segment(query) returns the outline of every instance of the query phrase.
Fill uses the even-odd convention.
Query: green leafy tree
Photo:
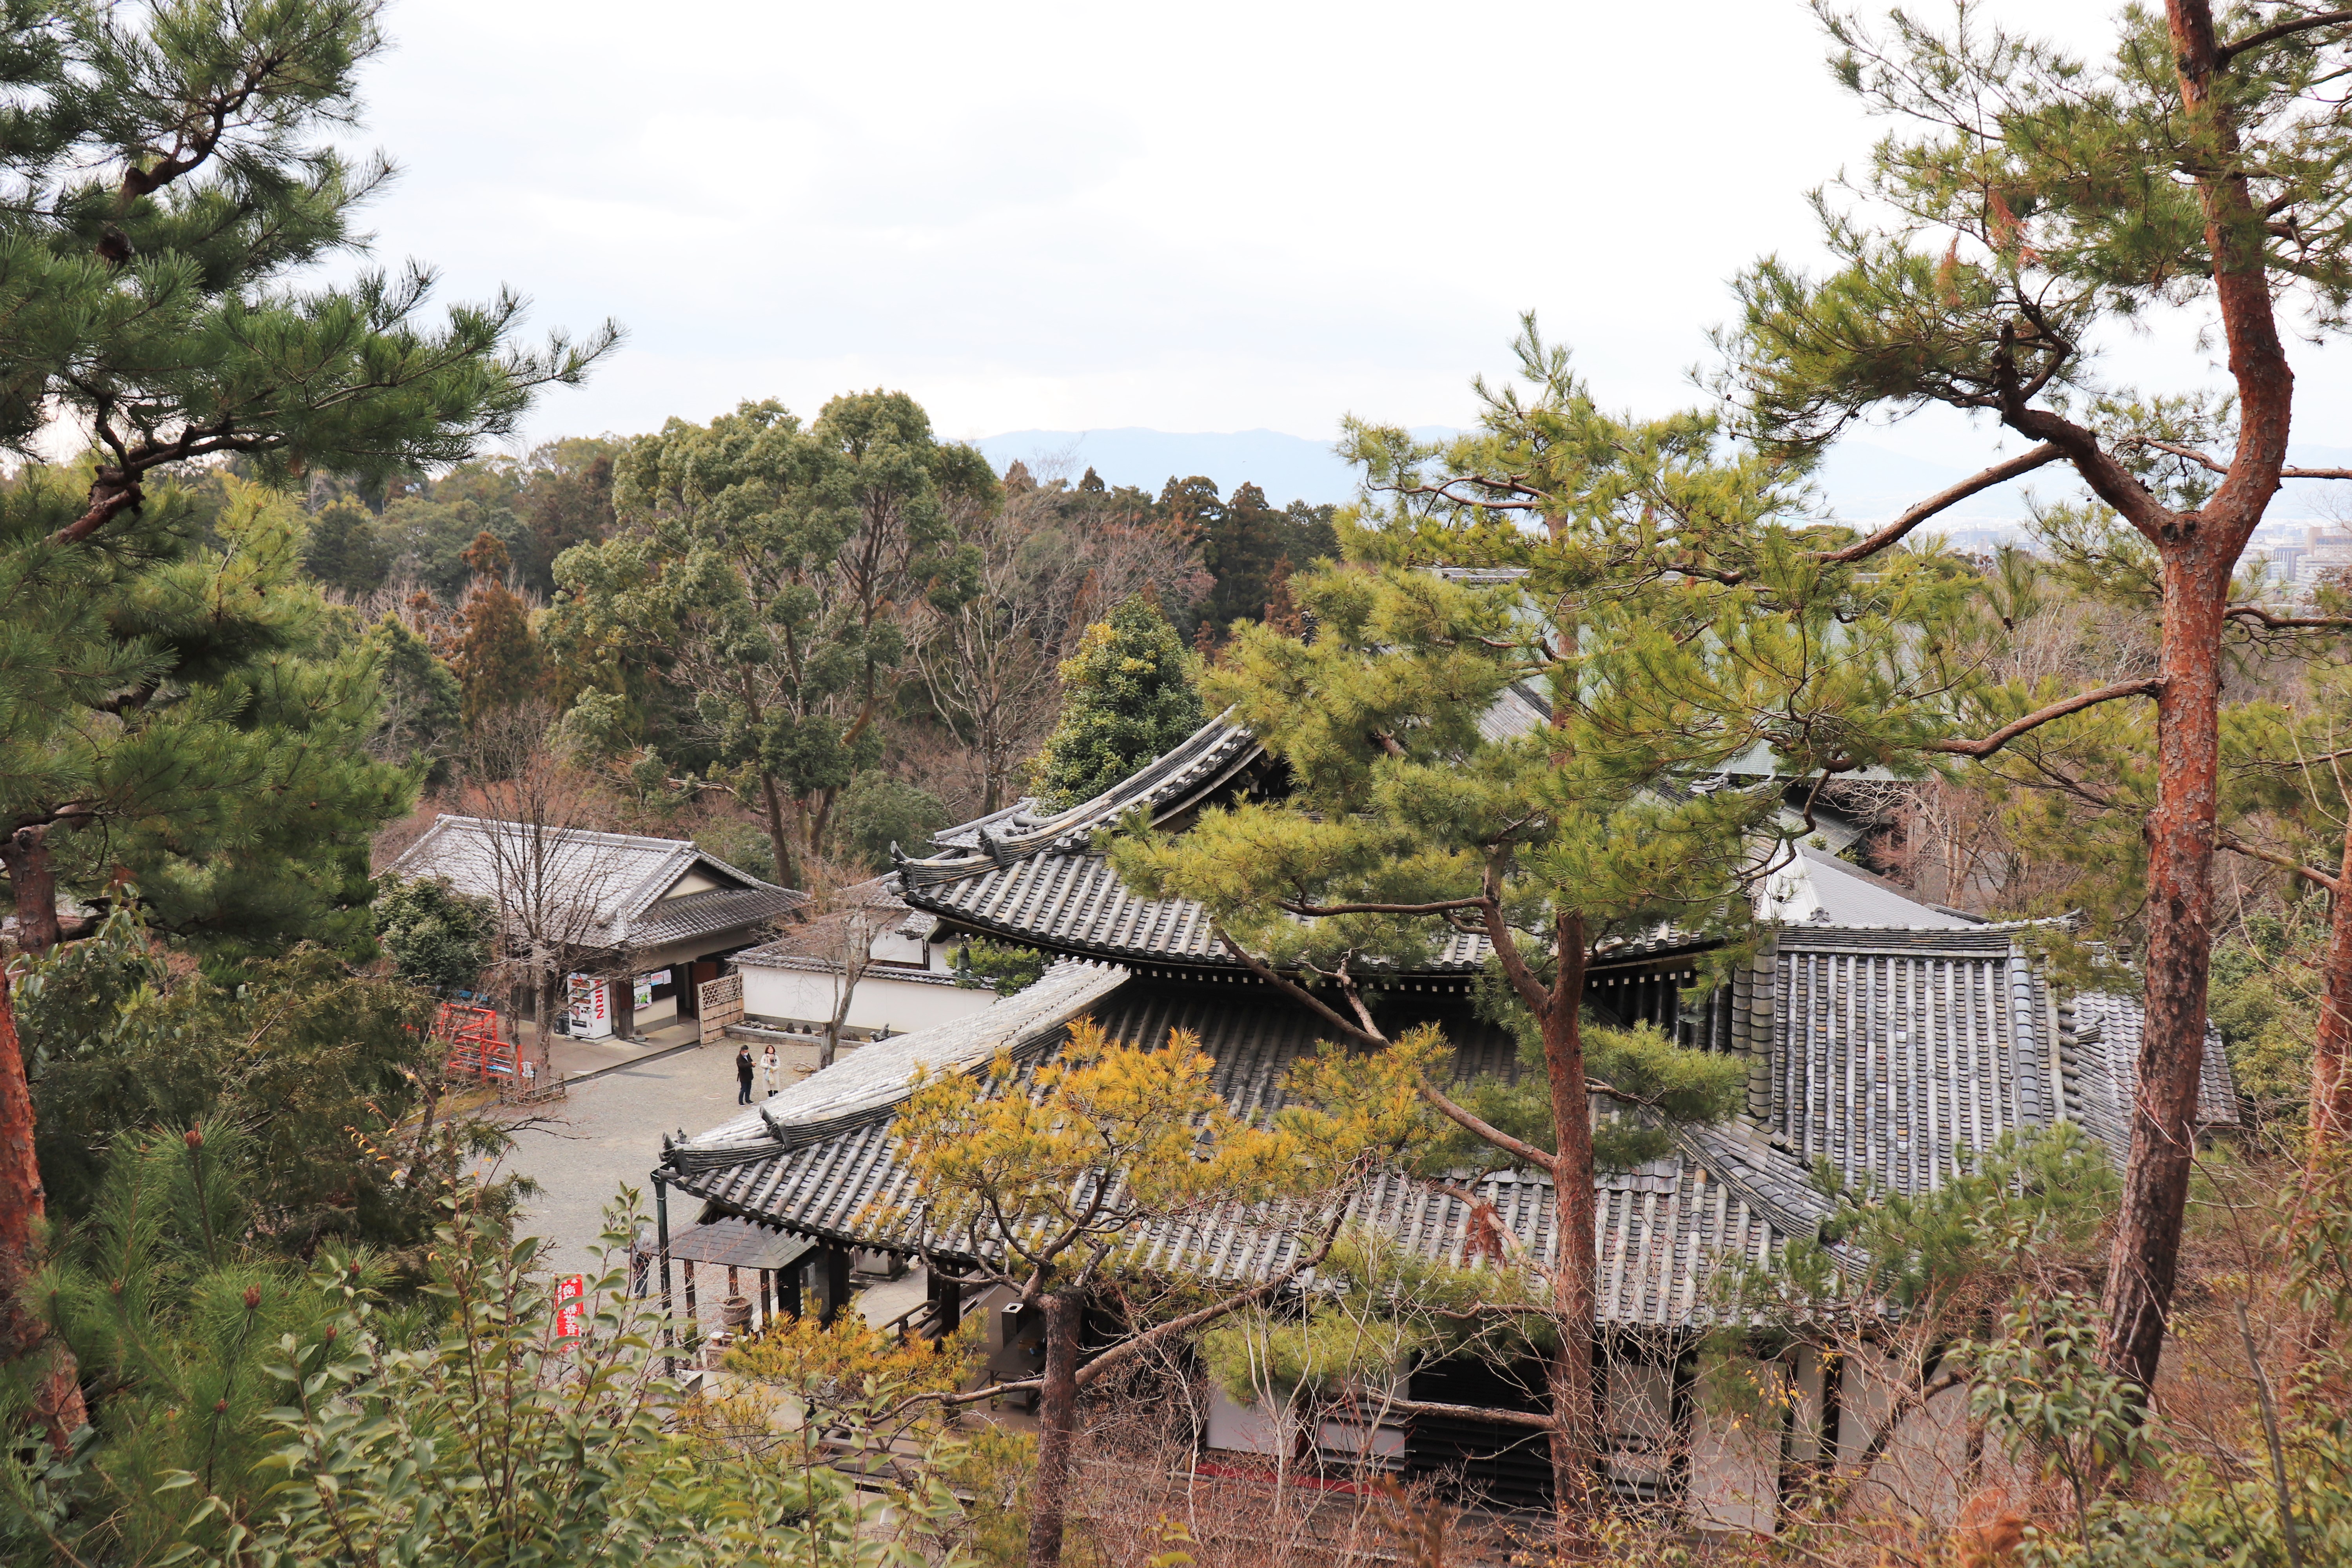
[[[730,1568],[737,1563],[812,1563],[816,1568],[908,1568],[933,1560],[956,1568],[961,1552],[933,1558],[920,1548],[959,1524],[961,1511],[941,1483],[921,1477],[889,1498],[866,1499],[846,1473],[856,1463],[796,1469],[774,1464],[770,1443],[667,1428],[683,1397],[653,1342],[661,1326],[618,1267],[590,1279],[581,1337],[569,1345],[555,1340],[555,1280],[540,1268],[534,1242],[511,1243],[496,1226],[462,1214],[444,1229],[436,1250],[437,1281],[449,1315],[435,1333],[410,1343],[359,1299],[339,1327],[358,1352],[312,1373],[304,1359],[317,1342],[284,1341],[278,1362],[280,1483],[264,1506],[247,1511],[243,1560],[268,1567],[388,1568],[393,1563],[427,1568],[479,1562],[643,1563],[653,1568]],[[640,1217],[625,1212],[605,1239],[607,1259],[620,1258]]]
[[[439,1116],[441,1044],[429,1037],[431,998],[410,984],[353,973],[331,954],[308,947],[277,959],[247,961],[227,984],[166,965],[130,911],[116,911],[97,934],[23,967],[22,1039],[39,1120],[38,1160],[48,1195],[67,1220],[87,1213],[119,1142],[145,1131],[226,1119],[248,1129],[242,1228],[261,1249],[305,1257],[326,1237],[411,1256],[430,1233],[436,1203],[467,1160],[501,1152],[505,1136],[488,1121]],[[485,1188],[477,1201],[503,1214],[513,1207],[509,1184]]]
[[[493,960],[497,935],[496,913],[485,900],[457,893],[445,879],[389,878],[373,904],[377,939],[406,981],[442,996],[474,987]]]
[[[843,792],[835,808],[835,829],[837,843],[869,868],[887,869],[892,846],[919,846],[950,823],[951,816],[945,805],[930,793],[878,769],[857,775]]]
[[[256,1152],[232,1121],[213,1120],[176,1132],[135,1131],[122,1136],[93,1206],[34,1285],[35,1301],[73,1352],[98,1394],[92,1426],[64,1462],[28,1464],[18,1451],[0,1469],[0,1541],[12,1541],[12,1562],[69,1563],[148,1563],[190,1557],[235,1562],[238,1523],[278,1485],[281,1340],[302,1344],[295,1363],[310,1377],[358,1354],[361,1346],[331,1331],[353,1295],[383,1284],[382,1266],[366,1253],[328,1248],[310,1270],[247,1242],[252,1213],[246,1187]]]
[[[2281,626],[2261,605],[2233,599],[2234,567],[2285,477],[2347,478],[2287,464],[2295,398],[2284,333],[2337,334],[2352,288],[2342,173],[2352,134],[2322,88],[2346,68],[2352,17],[2312,5],[2175,3],[2123,11],[2112,56],[2097,63],[1992,25],[1970,4],[1942,34],[1896,12],[1882,32],[1823,7],[1841,81],[1893,121],[1843,207],[1825,194],[1818,204],[1832,266],[1818,277],[1769,258],[1741,276],[1739,320],[1722,335],[1726,386],[1763,450],[1805,464],[1858,420],[1940,405],[1984,416],[2030,443],[2021,452],[1919,502],[1843,554],[1861,561],[1966,497],[2041,468],[2061,468],[2142,542],[2162,632],[2157,669],[2015,712],[2010,733],[2104,702],[2154,698],[2158,717],[2147,856],[2147,1006],[2129,1172],[2105,1296],[2107,1363],[2147,1387],[2155,1381],[2175,1285],[2189,1182],[2210,959],[2223,636],[2234,621]],[[2211,318],[2226,356],[2233,395],[2138,394],[2099,382],[2095,352],[2105,336],[2147,311],[2179,307]],[[2180,368],[2194,384],[2210,363],[2201,348]]]
[[[178,711],[132,713],[142,739],[211,721],[216,740],[235,729],[202,688],[237,656],[251,658],[255,616],[239,610],[200,654],[176,595],[191,556],[156,479],[188,462],[242,457],[264,480],[320,469],[371,479],[466,459],[482,439],[511,431],[540,386],[580,381],[616,333],[527,350],[516,339],[522,301],[511,293],[428,319],[432,273],[421,265],[335,279],[328,268],[366,244],[350,216],[391,172],[380,159],[354,166],[336,148],[355,113],[358,70],[383,46],[375,0],[288,0],[271,5],[9,7],[1,69],[13,108],[0,161],[0,443],[24,459],[54,429],[87,431],[89,461],[73,475],[16,480],[0,530],[0,727],[10,784],[0,818],[23,935],[37,951],[57,941],[46,835],[89,823],[89,717],[111,705]],[[0,971],[0,1355],[21,1356],[40,1334],[17,1304],[42,1211],[26,1092]],[[182,799],[215,798],[245,812],[268,798],[355,820],[359,803],[310,793],[314,772],[348,776],[328,735],[309,737],[316,764],[281,750],[276,774],[244,769],[250,749],[181,751]],[[257,682],[225,698],[335,708],[330,690]],[[141,878],[158,907],[194,888],[168,873]],[[52,1401],[52,1431],[73,1426],[71,1409]],[[156,835],[143,847],[176,853],[180,838]],[[189,837],[204,843],[213,832],[196,812]],[[262,877],[250,864],[228,868],[229,880]]]
[[[245,1248],[236,1133],[225,1125],[131,1140],[101,1207],[40,1280],[40,1303],[92,1371],[100,1396],[96,1425],[62,1458],[12,1448],[0,1466],[0,1532],[16,1562],[79,1564],[188,1561],[289,1568],[626,1560],[678,1568],[772,1563],[826,1568],[956,1568],[962,1555],[928,1550],[959,1531],[961,1510],[928,1474],[871,1502],[833,1463],[781,1469],[772,1437],[677,1416],[686,1394],[664,1371],[657,1319],[616,1268],[592,1279],[577,1338],[556,1338],[557,1282],[540,1266],[538,1247],[459,1202],[432,1240],[431,1312],[385,1305],[381,1271],[366,1255],[325,1250],[309,1268]],[[642,1216],[624,1207],[614,1220],[634,1231]],[[616,1227],[605,1239],[617,1257],[628,1233]]]
[[[1062,718],[1038,758],[1034,786],[1049,809],[1075,805],[1098,795],[1198,730],[1203,718],[1192,658],[1156,604],[1139,593],[1118,605],[1108,620],[1088,626],[1076,651],[1059,669],[1067,694]]]
[[[1048,963],[1046,955],[1035,949],[990,942],[984,939],[971,939],[959,945],[954,962],[958,986],[969,989],[993,989],[1001,997],[1017,994],[1043,977]]]
[[[677,692],[691,696],[690,717],[677,723],[765,816],[780,880],[799,879],[799,852],[825,843],[838,794],[880,760],[877,723],[895,699],[910,655],[905,618],[919,602],[951,606],[968,595],[978,551],[954,537],[950,500],[992,501],[996,480],[976,448],[937,441],[924,411],[906,395],[878,391],[835,397],[806,426],[774,402],[750,404],[701,427],[677,421],[635,443],[616,465],[614,495],[625,526],[612,541],[571,551],[556,565],[560,590],[547,633],[556,655],[588,679],[564,721],[573,742],[607,756],[641,755],[658,726],[650,706]]]

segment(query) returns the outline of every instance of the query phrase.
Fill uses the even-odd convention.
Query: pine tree
[[[1438,450],[1391,428],[1354,431],[1379,506],[1348,539],[1355,568],[1303,573],[1290,582],[1313,636],[1245,625],[1202,685],[1286,767],[1287,796],[1206,811],[1188,832],[1121,837],[1109,849],[1120,879],[1144,895],[1197,900],[1225,950],[1370,1058],[1345,1063],[1340,1092],[1413,1091],[1459,1135],[1441,1163],[1538,1171],[1550,1175],[1559,1245],[1544,1279],[1554,1495],[1564,1520],[1585,1510],[1598,1483],[1594,1174],[1654,1156],[1668,1125],[1725,1115],[1742,1087],[1723,1058],[1684,1049],[1654,1031],[1589,1028],[1583,976],[1600,955],[1671,930],[1728,963],[1754,935],[1749,889],[1810,828],[1783,817],[1782,784],[1734,784],[1760,748],[1788,777],[1821,781],[1875,762],[1920,770],[1919,751],[1948,732],[1960,699],[1941,663],[1913,656],[1921,646],[1967,649],[1961,596],[1937,564],[1895,558],[1866,580],[1807,547],[1842,535],[1804,527],[1786,471],[1726,447],[1716,420],[1691,413],[1643,422],[1607,415],[1530,321],[1517,348],[1527,385],[1485,388],[1482,429]],[[1481,988],[1488,1015],[1517,1030],[1535,1073],[1520,1085],[1442,1089],[1444,1042],[1388,1032],[1381,985],[1466,930],[1485,935],[1494,952]],[[1524,727],[1487,721],[1505,693],[1549,712]],[[1427,567],[1512,568],[1514,578],[1470,588]]]
[[[368,483],[467,458],[481,439],[511,430],[540,386],[579,381],[616,334],[532,351],[515,342],[522,301],[511,293],[427,321],[432,273],[419,266],[335,282],[326,269],[366,245],[349,215],[390,173],[380,160],[354,167],[335,147],[354,113],[358,68],[383,46],[377,0],[289,0],[267,5],[9,6],[0,68],[13,106],[0,160],[0,445],[32,463],[53,430],[87,431],[90,458],[79,470],[18,477],[0,509],[0,833],[23,943],[39,952],[58,942],[57,880],[107,874],[100,864],[59,866],[57,841],[110,816],[137,826],[121,841],[154,862],[142,889],[188,910],[283,895],[259,922],[268,931],[365,884],[365,859],[300,820],[347,826],[394,805],[397,788],[349,768],[343,726],[363,726],[364,692],[284,655],[289,618],[233,582],[231,615],[206,633],[192,594],[214,570],[159,476],[207,458],[242,458],[265,481],[325,469]],[[19,1305],[43,1205],[4,967],[0,967],[0,1357],[21,1358],[42,1335]],[[58,1441],[76,1420],[71,1380],[51,1366],[45,1417]],[[289,854],[314,876],[278,875],[268,860]],[[129,720],[119,736],[89,722],[100,713]]]
[[[2352,233],[2343,223],[2342,170],[2352,154],[2352,127],[2326,105],[2328,88],[2352,62],[2352,15],[2329,7],[2175,1],[2126,10],[2105,63],[2002,29],[1963,3],[1948,35],[1895,11],[1881,30],[1824,8],[1840,80],[1893,128],[1852,185],[1855,204],[1820,203],[1831,268],[1817,276],[1769,258],[1739,278],[1740,317],[1719,339],[1730,360],[1722,385],[1765,450],[1804,465],[1849,427],[1937,404],[1986,416],[2031,445],[1911,507],[1843,554],[1862,561],[1970,495],[2041,468],[2081,483],[2100,529],[2046,542],[2141,599],[2162,630],[2157,669],[2014,710],[1987,743],[2105,702],[2154,700],[2158,786],[2147,818],[2147,1003],[2127,1179],[2106,1282],[2105,1361],[2145,1389],[2156,1380],[2178,1268],[2191,1171],[2212,935],[2224,647],[2243,631],[2342,630],[2345,620],[2279,616],[2238,595],[2237,563],[2285,478],[2352,479],[2352,469],[2302,469],[2287,462],[2297,399],[2285,336],[2341,334],[2352,300]],[[2200,344],[2181,363],[2185,392],[2145,395],[2101,384],[2095,347],[2156,309],[2183,309],[2213,324],[2233,387],[2228,399],[2200,390],[2213,357]],[[2110,529],[2129,550],[2102,547]]]
[[[1139,593],[1120,603],[1108,621],[1088,626],[1075,655],[1058,671],[1067,693],[1063,717],[1038,758],[1034,787],[1048,808],[1067,807],[1093,797],[1197,731],[1203,720],[1192,658],[1159,607]]]

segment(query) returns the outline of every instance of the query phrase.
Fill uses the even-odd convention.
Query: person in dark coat
[[[752,1104],[752,1089],[754,1071],[753,1061],[747,1045],[739,1048],[736,1066],[739,1081],[739,1104]]]

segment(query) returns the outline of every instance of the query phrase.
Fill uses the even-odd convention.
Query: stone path
[[[661,1136],[682,1129],[693,1134],[726,1120],[738,1108],[733,1049],[730,1044],[717,1043],[614,1069],[572,1088],[565,1099],[538,1106],[516,1131],[516,1145],[501,1168],[530,1176],[542,1189],[528,1200],[518,1230],[547,1240],[549,1265],[562,1272],[594,1270],[593,1252],[603,1229],[603,1214],[625,1184],[636,1190],[649,1226],[654,1200],[649,1173],[658,1159]]]

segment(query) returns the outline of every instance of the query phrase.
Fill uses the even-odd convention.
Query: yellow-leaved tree
[[[1079,1392],[1150,1349],[1288,1289],[1327,1257],[1363,1176],[1425,1133],[1410,1097],[1355,1100],[1330,1111],[1294,1106],[1257,1124],[1235,1117],[1213,1082],[1213,1064],[1193,1035],[1174,1031],[1161,1049],[1117,1044],[1093,1019],[1077,1020],[1058,1052],[1030,1064],[1001,1052],[987,1073],[921,1079],[897,1131],[933,1250],[978,1260],[982,1277],[1011,1287],[1045,1324],[1043,1373],[950,1397],[962,1405],[1032,1389],[1039,1395],[1040,1439],[1030,1498],[1028,1560],[1033,1568],[1055,1568],[1061,1557]],[[1115,1279],[1132,1286],[1160,1269],[1186,1267],[1182,1237],[1210,1226],[1246,1227],[1258,1244],[1240,1251],[1276,1260],[1268,1273],[1216,1299],[1143,1326],[1129,1319],[1109,1345],[1082,1362],[1086,1310]]]

